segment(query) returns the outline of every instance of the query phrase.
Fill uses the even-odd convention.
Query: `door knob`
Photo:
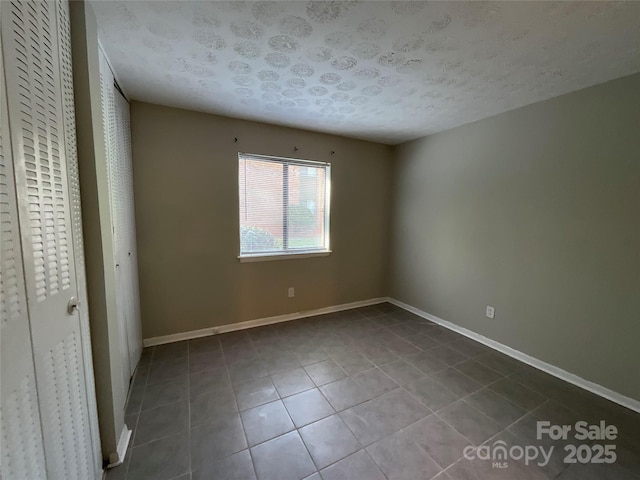
[[[71,297],[68,302],[67,309],[68,316],[69,315],[73,315],[75,313],[79,306],[80,302],[76,297]]]

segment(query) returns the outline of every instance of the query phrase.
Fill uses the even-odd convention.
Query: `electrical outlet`
[[[295,294],[294,287],[289,287],[288,290],[288,296],[289,298],[293,298]]]
[[[486,308],[486,317],[492,319],[494,319],[495,315],[495,309],[493,306],[487,305]]]

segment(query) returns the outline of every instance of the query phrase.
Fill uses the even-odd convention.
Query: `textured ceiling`
[[[310,129],[393,144],[437,132],[541,100],[640,71],[640,2],[459,2],[299,1],[295,2],[99,1],[93,3],[98,18],[101,40],[123,89],[133,99],[224,115]]]

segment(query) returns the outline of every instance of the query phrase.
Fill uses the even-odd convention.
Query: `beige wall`
[[[137,102],[133,102],[131,108],[134,180],[143,336],[147,338],[369,299],[386,295],[391,158],[392,148],[378,144]],[[325,257],[253,263],[239,263],[237,151],[332,162],[331,235],[332,255]],[[287,299],[287,289],[295,286],[295,298]]]
[[[640,75],[635,75],[536,104],[399,146],[396,150],[390,292],[393,297],[635,399],[640,399],[640,130]],[[496,307],[495,321],[483,317],[487,303]]]

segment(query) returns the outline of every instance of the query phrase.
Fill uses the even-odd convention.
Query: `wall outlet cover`
[[[289,287],[288,290],[288,297],[290,298],[294,297],[295,294],[294,287]]]
[[[487,305],[486,308],[486,317],[492,319],[494,319],[495,315],[495,309],[493,306]]]

